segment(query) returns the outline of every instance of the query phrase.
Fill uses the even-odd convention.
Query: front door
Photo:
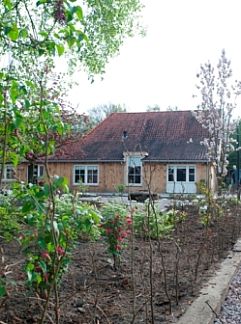
[[[195,166],[189,165],[169,165],[167,169],[167,187],[166,189],[167,193],[196,193],[196,170]]]

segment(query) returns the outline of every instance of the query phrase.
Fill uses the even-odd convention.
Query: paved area
[[[180,324],[212,324],[216,316],[215,313],[219,313],[224,300],[226,296],[228,291],[229,285],[233,277],[239,269],[241,265],[241,240],[239,240],[234,247],[233,251],[229,254],[227,258],[221,263],[220,270],[218,270],[201,291],[200,296],[189,306],[184,314],[177,323]]]

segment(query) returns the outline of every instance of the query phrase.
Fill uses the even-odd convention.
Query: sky
[[[201,64],[209,61],[216,65],[223,49],[225,49],[227,57],[231,60],[235,79],[241,79],[241,21],[240,17],[241,9],[241,0],[143,0],[145,7],[142,13],[142,21],[147,31],[146,37],[136,37],[127,40],[120,50],[120,54],[107,64],[103,82],[97,77],[92,85],[83,71],[75,76],[79,83],[69,94],[70,101],[78,107],[78,111],[84,112],[93,107],[104,104],[121,104],[126,106],[127,110],[132,112],[145,111],[148,106],[159,105],[162,110],[176,106],[181,110],[196,108],[197,103],[193,97],[196,93],[197,75]]]

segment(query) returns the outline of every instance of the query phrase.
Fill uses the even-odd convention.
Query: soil
[[[60,323],[102,324],[115,323],[119,324],[136,323],[175,323],[188,306],[199,293],[200,289],[219,266],[220,262],[226,255],[240,235],[240,207],[234,205],[225,207],[225,214],[212,221],[208,228],[201,224],[197,208],[192,206],[184,207],[188,215],[185,221],[179,223],[169,238],[161,239],[160,241],[135,238],[134,242],[130,242],[123,254],[121,262],[121,267],[118,271],[114,269],[111,256],[106,252],[106,245],[104,241],[92,242],[80,241],[75,249],[69,271],[64,277],[60,291],[61,306],[60,310],[61,318]],[[8,283],[8,296],[0,300],[0,321],[11,324],[20,323],[38,323],[44,301],[26,289],[24,273],[21,271],[24,263],[24,259],[19,246],[14,242],[1,244],[4,249],[4,266],[9,265],[1,271],[10,271],[7,275]],[[51,303],[45,323],[56,323]]]

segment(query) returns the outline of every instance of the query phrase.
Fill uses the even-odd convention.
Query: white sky
[[[199,71],[200,64],[209,60],[216,64],[224,47],[226,54],[232,63],[235,79],[241,79],[241,0],[144,0],[143,21],[147,29],[147,36],[143,38],[139,37],[128,39],[120,51],[120,55],[110,61],[106,68],[103,82],[98,79],[92,84],[88,81],[87,75],[83,72],[78,74],[77,78],[80,84],[70,92],[70,99],[73,103],[78,105],[78,111],[83,112],[95,106],[108,103],[123,104],[127,106],[128,111],[144,111],[148,105],[158,104],[163,111],[169,106],[176,106],[180,109],[196,109],[196,103],[192,97],[195,92],[195,85],[197,81],[196,75]]]

